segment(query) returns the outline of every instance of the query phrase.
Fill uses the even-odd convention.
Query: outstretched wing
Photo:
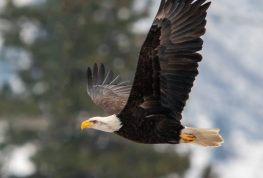
[[[150,116],[157,114],[164,114],[170,118],[180,121],[182,112],[194,82],[195,78],[198,73],[198,62],[201,62],[202,56],[196,52],[201,50],[203,42],[200,37],[205,33],[206,16],[206,12],[210,4],[211,3],[204,0],[162,0],[157,14],[145,41],[141,49],[134,81],[132,88],[126,107],[120,114],[132,114],[128,112],[131,111],[136,112],[139,116],[138,112],[146,113]]]
[[[116,114],[120,112],[124,107],[127,101],[130,91],[131,85],[127,82],[121,82],[121,81],[120,77],[116,75],[111,71],[110,71],[106,74],[104,65],[102,64],[98,67],[96,63],[95,63],[92,69],[88,67],[87,72],[87,91],[89,95],[95,104],[99,106],[108,113],[111,114]]]

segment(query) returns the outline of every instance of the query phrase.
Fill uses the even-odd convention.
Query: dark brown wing
[[[87,70],[87,91],[89,95],[95,104],[99,106],[108,113],[111,114],[116,114],[120,112],[124,107],[128,99],[128,98],[130,91],[131,85],[127,82],[121,82],[121,81],[120,77],[115,75],[112,71],[110,71],[106,74],[104,65],[102,63],[98,68],[97,64],[94,64],[93,69],[89,68]]]
[[[164,112],[173,118],[179,121],[182,117],[181,114],[194,82],[195,78],[198,73],[198,62],[202,60],[202,56],[196,52],[201,50],[203,42],[200,37],[205,33],[206,15],[206,11],[211,3],[204,0],[162,0],[157,14],[141,50],[137,66],[134,82],[132,88],[126,107],[120,114],[120,116],[132,110],[134,112],[141,112],[146,110],[156,114]]]

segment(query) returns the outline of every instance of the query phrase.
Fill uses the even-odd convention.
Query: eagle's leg
[[[181,133],[180,138],[181,138],[181,142],[184,143],[189,143],[193,142],[196,138],[194,135],[187,133]]]

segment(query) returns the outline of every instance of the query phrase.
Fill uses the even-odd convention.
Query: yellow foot
[[[182,142],[184,143],[188,143],[193,142],[196,138],[194,135],[185,133],[182,133],[180,136]]]

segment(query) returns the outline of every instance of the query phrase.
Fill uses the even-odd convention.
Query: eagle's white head
[[[120,119],[114,114],[106,117],[94,117],[86,120],[81,123],[81,129],[92,128],[98,130],[100,130],[106,132],[114,132],[119,130],[122,126]]]

